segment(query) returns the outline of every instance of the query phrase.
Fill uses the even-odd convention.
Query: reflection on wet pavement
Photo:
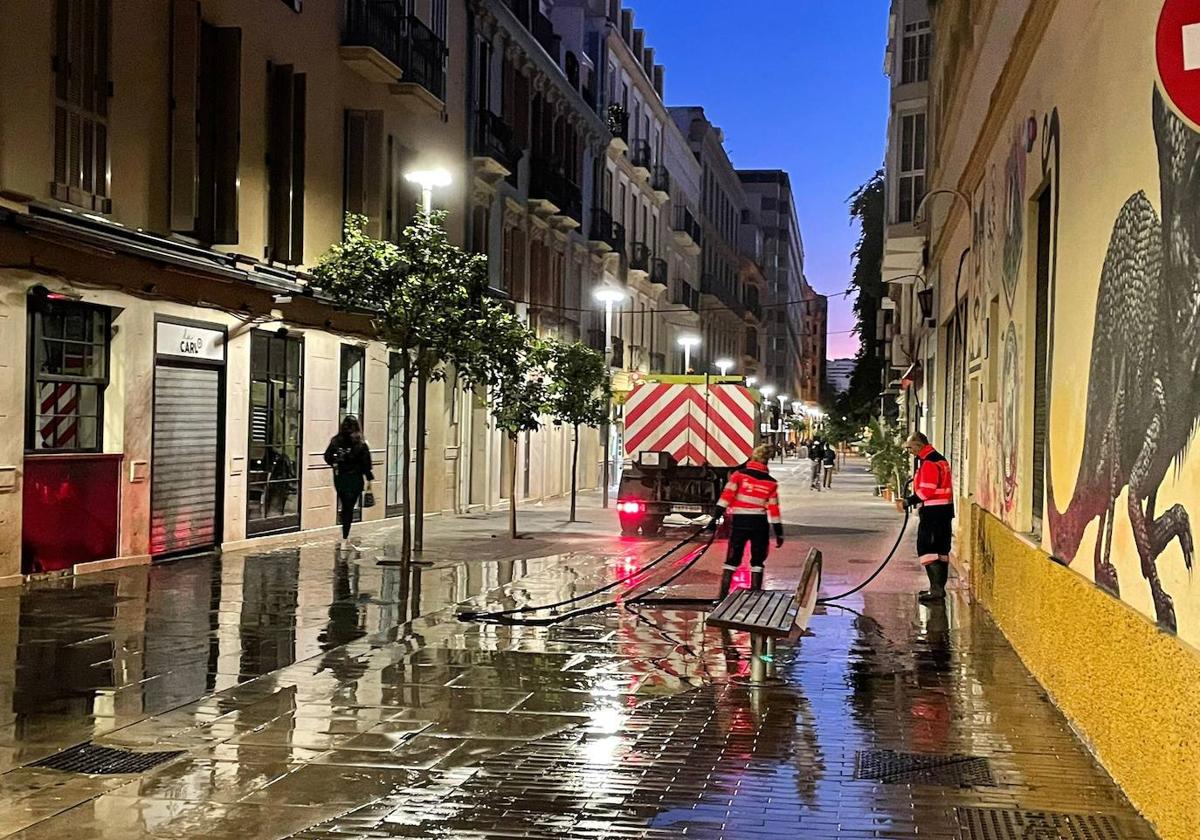
[[[388,837],[961,837],[956,807],[1000,807],[1112,815],[1130,840],[1153,836],[1081,746],[986,616],[959,594],[946,610],[920,608],[906,586],[883,586],[815,616],[808,635],[778,652],[781,687],[753,693],[728,681],[748,669],[746,638],[705,628],[702,613],[679,609],[617,609],[547,628],[466,624],[455,620],[454,604],[496,609],[566,598],[630,573],[666,545],[595,536],[592,547],[538,557],[504,556],[406,570],[386,563],[387,544],[347,556],[321,544],[46,581],[0,593],[7,633],[0,637],[0,681],[4,693],[0,769],[0,836],[305,838]],[[857,753],[870,748],[987,757],[997,785],[971,789],[855,780]],[[129,748],[186,750],[182,758],[140,776],[86,777],[25,767],[30,762],[85,740]],[[836,540],[891,542],[851,479],[842,477],[843,521],[822,514],[813,533],[826,552],[831,581],[861,575]],[[696,594],[713,588],[720,559],[715,552],[671,594]],[[772,577],[785,586],[803,549],[800,544],[772,563]]]

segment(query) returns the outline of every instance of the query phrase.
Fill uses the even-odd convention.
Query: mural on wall
[[[1173,602],[1160,580],[1156,561],[1172,542],[1177,540],[1190,570],[1195,552],[1188,512],[1179,503],[1159,513],[1156,496],[1170,472],[1179,468],[1200,422],[1200,134],[1177,116],[1156,84],[1151,114],[1158,153],[1162,217],[1144,191],[1129,197],[1115,221],[1101,274],[1094,321],[1082,454],[1076,479],[1064,509],[1058,506],[1047,447],[1047,519],[1053,556],[1066,563],[1074,561],[1087,527],[1100,520],[1094,560],[1096,583],[1118,596],[1121,584],[1111,558],[1116,503],[1126,489],[1129,521],[1143,576],[1149,585],[1159,626],[1174,631],[1178,629]],[[1043,163],[1058,180],[1059,132],[1057,112],[1049,119]],[[1051,231],[1052,248],[1057,248],[1057,205]],[[1050,301],[1055,301],[1056,267],[1052,267]],[[1053,369],[1053,329],[1049,347]]]
[[[1010,320],[1005,336],[1002,353],[1002,370],[1000,403],[1002,414],[1001,461],[1003,477],[1003,509],[1006,517],[1011,516],[1015,507],[1017,483],[1018,451],[1020,376],[1019,352],[1015,324]]]
[[[1003,261],[1001,275],[1009,312],[1012,310],[1022,262],[1024,243],[1025,190],[1026,184],[1027,155],[1033,140],[1029,126],[1037,123],[1032,120],[1028,123],[1023,122],[1015,128],[1005,169],[1005,187]]]

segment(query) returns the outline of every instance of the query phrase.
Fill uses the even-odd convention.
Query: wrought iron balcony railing
[[[629,261],[629,269],[632,271],[638,271],[649,273],[651,260],[652,256],[650,248],[645,243],[639,242],[633,242],[630,248]]]
[[[664,286],[668,285],[668,263],[664,260],[660,258],[653,258],[650,262],[650,282],[656,284]]]
[[[602,208],[592,208],[589,231],[589,240],[606,244],[613,250],[619,252],[624,249],[625,237],[623,225],[613,220],[610,213]]]
[[[647,140],[641,139],[629,141],[628,152],[628,156],[633,166],[648,170],[652,168],[652,156],[650,144]]]
[[[514,131],[502,118],[488,110],[479,110],[477,116],[474,150],[476,156],[491,158],[510,172],[514,171],[523,153],[516,141]]]
[[[401,69],[403,74],[401,81],[418,84],[440,99],[445,97],[444,61],[447,52],[445,44],[425,23],[408,13],[406,0],[346,0],[346,21],[343,42],[346,46],[363,46],[372,47]]]

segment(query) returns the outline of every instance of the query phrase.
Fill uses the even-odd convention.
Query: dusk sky
[[[781,168],[790,172],[806,254],[806,276],[817,291],[830,295],[829,358],[851,356],[857,349],[849,300],[841,296],[849,284],[850,256],[858,231],[849,224],[846,199],[881,165],[886,139],[888,84],[883,72],[888,6],[884,0],[752,0],[739,5],[717,0],[632,0],[636,26],[647,29],[647,42],[666,69],[665,96],[668,105],[703,105],[711,120],[724,130],[727,149],[736,168]]]

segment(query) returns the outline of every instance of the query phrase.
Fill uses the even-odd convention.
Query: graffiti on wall
[[[1001,274],[1008,310],[1012,311],[1017,284],[1019,278],[1024,246],[1025,189],[1026,184],[1028,124],[1024,121],[1014,129],[1005,170],[1005,196],[1003,226],[1003,261]]]
[[[1017,483],[1018,451],[1018,435],[1020,419],[1019,405],[1020,387],[1019,379],[1020,373],[1019,352],[1015,324],[1010,320],[1005,335],[1002,353],[1002,369],[1000,402],[1002,425],[1000,454],[1003,479],[1003,508],[1006,518],[1012,515],[1015,506]]]
[[[1129,526],[1159,625],[1174,632],[1178,629],[1173,601],[1159,577],[1158,558],[1176,540],[1189,570],[1193,564],[1194,546],[1188,511],[1179,503],[1159,512],[1156,496],[1170,473],[1180,468],[1200,422],[1200,216],[1200,134],[1178,117],[1156,84],[1152,102],[1152,123],[1158,153],[1161,207],[1158,211],[1143,190],[1128,198],[1114,223],[1100,277],[1091,348],[1082,454],[1075,481],[1064,507],[1060,508],[1047,455],[1047,521],[1053,555],[1067,564],[1075,560],[1087,526],[1099,520],[1094,562],[1096,583],[1118,596],[1123,585],[1112,562],[1114,520],[1118,501],[1125,491]],[[1059,156],[1057,113],[1045,146],[1048,164]],[[1053,305],[1057,270],[1052,267],[1050,299]],[[1057,206],[1051,236],[1057,245]]]

